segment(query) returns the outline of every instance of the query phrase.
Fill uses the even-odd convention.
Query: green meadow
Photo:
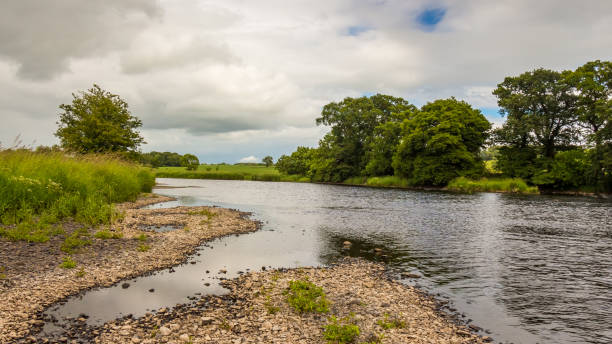
[[[282,176],[273,166],[269,167],[258,164],[236,164],[232,165],[226,164],[201,164],[196,171],[189,171],[184,167],[162,167],[155,169],[155,176],[162,178],[175,178],[198,179],[211,179],[234,180],[249,180],[272,181],[282,181]]]

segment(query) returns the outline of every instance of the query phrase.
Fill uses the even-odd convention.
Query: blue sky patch
[[[446,13],[446,9],[442,8],[434,8],[430,9],[427,9],[418,14],[416,18],[418,24],[426,31],[433,31],[439,22],[442,20]]]
[[[347,28],[347,35],[352,36],[357,36],[361,34],[370,30],[370,28],[366,26],[351,26]]]

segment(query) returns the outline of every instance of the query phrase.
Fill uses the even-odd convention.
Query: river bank
[[[351,324],[358,327],[359,334],[350,342],[361,343],[483,343],[491,339],[473,334],[470,329],[443,315],[439,310],[439,304],[432,298],[412,287],[404,285],[387,277],[384,266],[359,259],[345,259],[339,265],[323,268],[302,268],[252,272],[224,283],[231,293],[221,296],[203,296],[191,304],[178,306],[172,309],[162,309],[138,319],[126,318],[111,322],[99,329],[100,335],[91,339],[98,343],[325,343],[324,329],[332,315],[339,319],[344,318]],[[287,291],[290,281],[307,281],[322,288],[329,303],[329,311],[324,313],[297,313],[287,301]]]
[[[0,282],[0,293],[3,297],[0,301],[0,343],[14,342],[19,338],[32,342],[38,339],[34,336],[44,324],[40,314],[45,308],[67,297],[92,288],[112,285],[128,278],[179,264],[204,241],[227,235],[251,232],[257,230],[257,223],[246,218],[246,213],[227,209],[207,207],[181,207],[166,209],[141,209],[146,205],[173,200],[169,197],[150,196],[140,198],[135,202],[119,204],[117,208],[124,216],[102,235],[96,235],[96,230],[83,227],[75,222],[66,221],[62,225],[68,236],[77,231],[87,232],[80,236],[88,238],[83,246],[72,254],[69,259],[77,265],[72,268],[59,267],[67,256],[61,249],[62,237],[56,237],[44,243],[0,240],[0,260],[2,264],[2,278]],[[155,231],[169,227],[175,230]]]

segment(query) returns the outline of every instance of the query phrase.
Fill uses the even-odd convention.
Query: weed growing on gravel
[[[6,268],[4,266],[0,266],[0,280],[3,280],[7,278],[7,275],[5,274]]]
[[[351,313],[351,316],[339,319],[334,316],[330,317],[327,325],[325,326],[323,334],[328,343],[341,344],[349,343],[353,343],[356,337],[358,337],[360,333],[359,327],[355,324],[354,324]]]
[[[72,234],[65,239],[61,246],[61,250],[69,254],[73,253],[82,247],[86,246],[91,244],[91,240],[89,240],[90,234],[86,228],[80,228],[75,230]]]
[[[268,294],[266,297],[266,300],[264,306],[266,307],[268,315],[269,314],[276,314],[280,309],[281,308],[272,304],[271,298]]]
[[[206,216],[210,221],[213,217],[217,216],[217,214],[207,209],[202,209],[204,210],[196,211],[192,211],[188,212],[188,215],[195,215]]]
[[[148,238],[148,236],[146,234],[142,233],[140,235],[136,237],[137,240],[141,242],[146,242]]]
[[[287,302],[299,313],[309,312],[326,313],[329,311],[329,301],[327,300],[322,288],[317,286],[307,279],[301,280],[289,281],[289,288],[285,291],[288,295]]]
[[[112,232],[108,229],[104,229],[99,231],[94,234],[94,237],[100,239],[104,240],[111,239],[119,239],[123,237],[123,234],[119,232]]]
[[[67,269],[71,269],[76,267],[76,262],[69,256],[65,256],[67,257],[64,257],[62,262],[59,266],[62,268]]]
[[[389,319],[389,314],[385,313],[384,315],[384,319],[378,320],[377,323],[380,326],[385,330],[397,328],[402,329],[406,327],[406,326],[405,322],[395,316],[393,319]]]
[[[81,278],[85,276],[86,274],[86,273],[83,267],[81,267],[79,271],[76,274],[77,277]]]
[[[145,244],[141,244],[137,249],[138,251],[143,252],[147,252],[150,248],[150,246]]]
[[[380,344],[382,343],[385,336],[384,337],[384,333],[381,333],[377,335],[373,334],[371,334],[368,339],[364,342],[361,344]]]
[[[157,325],[154,325],[153,329],[152,329],[150,334],[150,338],[155,338],[157,335],[159,330]]]
[[[222,319],[221,324],[219,324],[219,328],[223,329],[224,330],[228,331],[232,328],[231,327],[226,319]]]

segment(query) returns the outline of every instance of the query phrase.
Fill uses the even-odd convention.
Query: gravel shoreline
[[[112,226],[111,232],[123,234],[119,239],[100,239],[90,236],[91,243],[72,255],[77,264],[75,269],[64,269],[59,266],[66,254],[60,250],[63,237],[55,237],[45,243],[13,242],[0,238],[0,265],[4,274],[0,283],[0,343],[44,341],[36,337],[44,323],[41,316],[46,307],[85,290],[97,287],[110,286],[122,280],[180,264],[204,241],[231,234],[247,233],[257,230],[259,224],[246,218],[247,213],[215,207],[180,207],[164,209],[140,209],[147,205],[174,200],[168,197],[148,195],[133,202],[116,205],[125,216]],[[73,222],[63,223],[67,235],[83,226]],[[181,228],[165,232],[156,232],[154,228],[168,225]],[[144,232],[147,236],[145,240],[136,239]],[[89,228],[92,235],[96,230]]]
[[[348,258],[333,267],[285,269],[248,273],[235,279],[223,282],[231,293],[220,296],[204,296],[193,303],[180,305],[172,309],[162,309],[137,319],[125,318],[107,323],[97,331],[100,335],[92,339],[96,343],[176,343],[224,343],[233,344],[256,343],[325,343],[323,329],[331,315],[338,317],[350,317],[352,322],[359,327],[360,333],[354,343],[485,343],[491,339],[473,334],[470,329],[443,315],[436,300],[414,288],[388,278],[382,265],[358,259]],[[310,313],[299,314],[289,306],[285,292],[289,281],[306,279],[322,288],[331,304],[328,314]],[[402,328],[383,328],[379,322],[392,320],[403,324]]]

